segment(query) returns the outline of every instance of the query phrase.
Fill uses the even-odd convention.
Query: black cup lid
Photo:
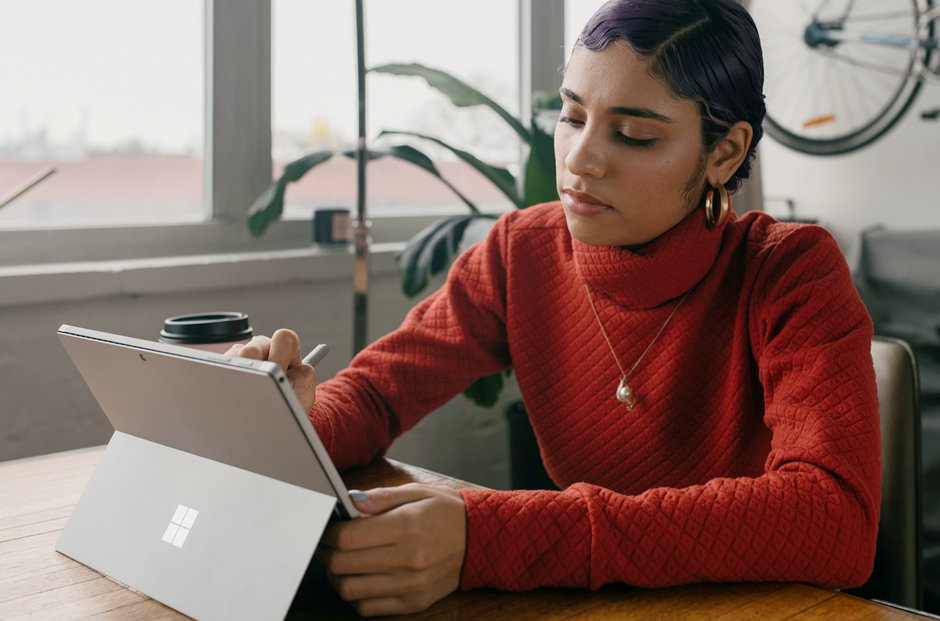
[[[248,314],[240,312],[213,312],[182,315],[165,319],[164,328],[160,333],[160,342],[176,344],[207,344],[237,341],[251,338],[253,331],[249,324]]]

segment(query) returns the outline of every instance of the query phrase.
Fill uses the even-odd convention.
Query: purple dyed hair
[[[735,0],[610,0],[595,13],[581,32],[577,44],[593,51],[601,51],[612,39],[623,39],[640,55],[650,57],[652,74],[662,80],[676,96],[697,102],[702,119],[702,130],[705,154],[711,153],[737,121],[747,121],[755,130],[748,154],[725,187],[732,192],[740,188],[742,181],[750,176],[757,145],[763,133],[762,124],[766,111],[763,93],[764,71],[761,46],[757,28],[746,10]]]

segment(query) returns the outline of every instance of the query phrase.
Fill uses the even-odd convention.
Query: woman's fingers
[[[328,525],[316,557],[325,565],[331,583],[343,599],[350,601],[362,616],[420,611],[458,588],[466,547],[466,507],[459,493],[448,488],[418,484],[410,484],[395,488],[385,488],[368,491],[367,498],[355,503],[364,514],[363,519]],[[362,492],[352,492],[356,497]]]
[[[286,374],[289,368],[302,364],[299,336],[294,331],[287,329],[280,329],[275,331],[270,340],[270,344],[266,360],[277,363]]]
[[[267,356],[269,351],[271,339],[266,336],[257,336],[252,338],[249,342],[241,345],[237,355],[244,357],[262,361],[267,360]]]
[[[247,343],[233,345],[225,354],[263,361],[270,361],[279,365],[290,381],[298,399],[307,412],[311,410],[315,401],[316,374],[314,368],[302,362],[299,336],[294,331],[287,329],[278,329],[270,338],[266,336],[256,336]]]
[[[235,345],[226,352],[231,354],[263,361],[269,361],[277,363],[285,373],[293,367],[302,365],[300,342],[299,336],[294,331],[287,329],[278,329],[271,337],[263,336],[253,337],[248,343]]]
[[[424,571],[432,568],[439,559],[432,553],[428,552],[420,547],[393,544],[378,547],[355,550],[341,550],[323,545],[318,548],[315,555],[327,571],[338,576],[393,572],[402,570],[417,571]]]
[[[428,498],[432,493],[427,486],[416,484],[408,484],[399,487],[391,488],[379,488],[368,491],[368,500],[354,503],[358,509],[370,517],[366,519],[332,523],[328,527],[320,541],[327,546],[343,550],[357,550],[388,545],[394,543],[419,537],[423,534],[420,511],[403,506]]]
[[[341,598],[347,601],[354,601],[382,597],[407,595],[420,592],[428,587],[429,579],[425,572],[398,571],[393,573],[380,573],[365,575],[338,576],[328,573],[328,580]]]
[[[418,608],[411,606],[401,598],[397,597],[384,597],[372,599],[355,601],[351,602],[352,606],[360,616],[365,617],[396,615],[400,615],[423,610],[423,608]]]
[[[392,513],[344,522],[329,523],[321,539],[321,545],[341,550],[358,550],[389,545],[406,538],[410,536],[409,526],[403,518],[397,514]]]
[[[346,551],[322,545],[317,548],[315,556],[327,571],[337,576],[388,572],[401,565],[398,561],[399,552],[394,545],[390,545],[358,550]]]
[[[434,493],[425,485],[411,483],[396,487],[377,488],[364,492],[367,496],[367,500],[356,502],[356,507],[362,512],[372,515],[384,513],[396,507],[430,497]]]
[[[314,368],[309,365],[302,364],[298,366],[291,367],[286,374],[291,382],[293,389],[305,411],[309,413],[314,405],[316,397],[316,372]]]

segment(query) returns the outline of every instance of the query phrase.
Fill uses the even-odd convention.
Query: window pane
[[[607,0],[565,0],[565,62],[567,63],[570,58],[571,52],[582,30],[589,20],[599,8],[605,4]]]
[[[204,8],[202,0],[37,0],[23,1],[0,0],[0,59],[0,191],[0,200],[40,171],[55,167],[55,173],[0,210],[0,227],[81,225],[203,220],[204,50]]]
[[[273,152],[275,177],[280,175],[284,165],[306,153],[343,146],[353,149],[358,135],[355,22],[354,1],[273,0]],[[504,0],[478,0],[472,3],[442,2],[438,0],[366,0],[365,5],[366,58],[368,67],[391,63],[419,63],[449,73],[484,93],[512,114],[518,116],[518,28],[517,3]],[[411,131],[435,137],[455,147],[470,152],[487,163],[505,166],[517,175],[520,141],[508,125],[487,107],[459,108],[421,79],[370,73],[367,77],[367,130],[370,147],[401,143],[411,144],[432,158],[441,174],[481,209],[511,209],[511,203],[491,183],[444,148],[422,140],[402,137],[375,139],[382,130]],[[386,158],[369,163],[367,178],[370,214],[402,213],[464,205],[440,180],[423,170],[402,161]],[[356,207],[356,160],[338,156],[308,173],[300,182],[288,186],[285,216],[307,218],[316,206]]]

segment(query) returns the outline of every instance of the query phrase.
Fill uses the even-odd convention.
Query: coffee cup
[[[253,331],[249,324],[248,314],[240,312],[208,312],[175,316],[166,319],[160,334],[159,342],[176,345],[180,345],[217,353],[224,353],[235,344],[251,341]]]

